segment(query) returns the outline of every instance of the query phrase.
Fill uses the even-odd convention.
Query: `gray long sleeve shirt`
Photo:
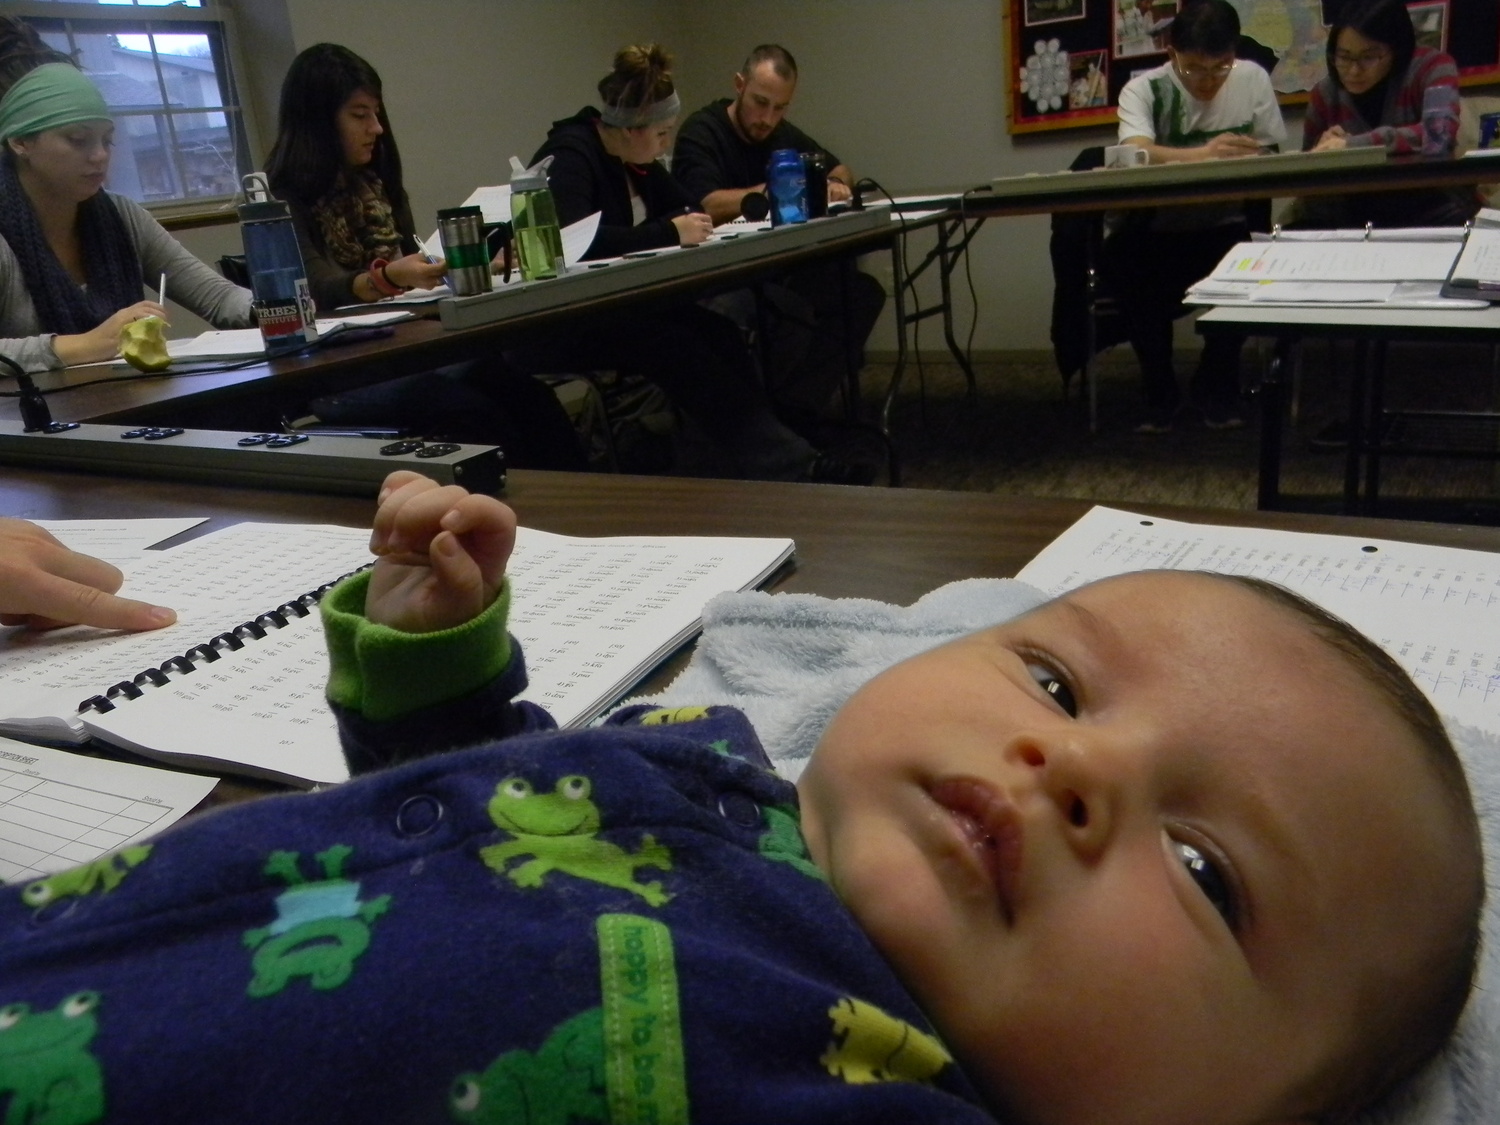
[[[123,220],[148,284],[166,271],[172,299],[219,328],[239,328],[253,326],[250,291],[234,285],[190,253],[138,204],[127,198],[107,192]],[[17,258],[7,242],[0,237],[0,352],[22,365],[28,373],[64,367],[53,346],[55,334],[43,332]]]

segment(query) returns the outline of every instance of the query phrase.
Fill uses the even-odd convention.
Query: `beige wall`
[[[796,54],[803,75],[792,117],[850,164],[897,194],[930,188],[980,185],[994,176],[1065,168],[1081,146],[1108,142],[1113,130],[1100,128],[1017,138],[1005,131],[1004,0],[377,0],[241,0],[255,108],[269,139],[275,123],[274,92],[290,54],[320,40],[340,41],[368,59],[381,73],[419,228],[432,229],[437,208],[459,204],[475,185],[504,182],[507,157],[531,155],[551,122],[594,100],[594,86],[619,44],[658,39],[675,51],[683,103],[692,108],[731,92],[730,79],[748,48],[762,41],[780,41]],[[980,311],[974,344],[977,349],[1048,349],[1051,284],[1046,217],[990,220],[977,236],[970,258]],[[195,250],[225,241],[217,231],[183,238]],[[879,349],[893,345],[888,316],[871,343]],[[959,291],[960,333],[968,332],[967,293]],[[928,321],[921,342],[924,350],[942,345]],[[924,247],[925,236],[913,235],[912,249]]]

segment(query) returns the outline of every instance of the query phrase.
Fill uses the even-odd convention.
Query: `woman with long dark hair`
[[[289,203],[296,223],[313,298],[321,310],[377,300],[406,289],[433,287],[446,273],[446,263],[430,263],[418,250],[413,217],[403,184],[399,153],[386,111],[380,76],[366,60],[339,44],[319,43],[299,53],[287,72],[281,90],[278,134],[266,167],[273,194]]]
[[[133,200],[105,191],[115,127],[104,99],[69,56],[53,50],[20,18],[0,16],[0,289],[0,352],[30,372],[108,359],[118,353],[122,328],[132,320],[167,313],[144,293],[165,272],[173,299],[220,328],[244,327],[252,324],[249,292],[231,284],[187,251]]]
[[[272,194],[289,203],[314,301],[321,311],[379,300],[413,288],[429,288],[441,283],[448,267],[419,253],[411,208],[403,185],[400,158],[384,103],[381,79],[371,64],[341,44],[319,43],[301,52],[292,63],[282,85],[278,134],[266,167]],[[575,431],[549,386],[513,370],[496,351],[485,351],[466,362],[313,401],[313,413],[323,422],[349,426],[396,425],[426,435],[501,446],[512,466],[559,469],[586,468]]]
[[[1391,155],[1410,155],[1424,150],[1424,101],[1434,89],[1451,112],[1426,128],[1435,129],[1445,155],[1453,155],[1459,123],[1458,73],[1454,60],[1446,54],[1417,44],[1412,20],[1403,0],[1344,0],[1328,32],[1326,77],[1312,90],[1304,123],[1304,151],[1381,146]],[[1361,227],[1368,223],[1384,227],[1460,225],[1474,216],[1480,201],[1473,190],[1464,188],[1367,193],[1346,197],[1317,197],[1300,200],[1298,226]]]
[[[817,450],[774,416],[763,394],[743,336],[731,320],[687,301],[664,309],[628,310],[592,318],[584,331],[512,352],[517,365],[537,371],[619,368],[643,377],[661,388],[685,418],[676,453],[676,471],[686,474],[867,484],[873,472]],[[625,47],[616,54],[611,71],[597,84],[604,108],[588,107],[554,125],[531,163],[552,157],[548,178],[563,225],[600,212],[600,226],[585,257],[608,257],[642,249],[703,243],[712,232],[712,223],[658,159],[667,150],[680,107],[666,50],[655,44]]]

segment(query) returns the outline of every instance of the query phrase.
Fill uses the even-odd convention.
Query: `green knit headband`
[[[88,121],[108,120],[111,116],[103,97],[91,81],[75,66],[65,63],[49,63],[31,70],[15,83],[0,101],[0,144],[12,137],[29,136],[47,130]]]

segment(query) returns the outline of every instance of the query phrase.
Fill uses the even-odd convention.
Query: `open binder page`
[[[1215,281],[1380,282],[1446,281],[1461,247],[1452,240],[1429,242],[1380,241],[1289,242],[1250,242],[1237,244],[1217,265],[1210,276]]]
[[[1016,577],[1055,594],[1107,576],[1154,568],[1218,571],[1261,578],[1285,586],[1353,624],[1393,656],[1429,696],[1438,710],[1464,723],[1500,733],[1500,554],[1344,536],[1184,523],[1096,506],[1036,556]]]
[[[179,620],[172,626],[145,633],[125,633],[77,626],[36,634],[16,627],[0,629],[0,728],[11,734],[79,742],[85,733],[76,716],[81,701],[239,625],[370,561],[367,530],[327,526],[247,523],[236,525],[162,551],[144,551],[139,560],[122,564],[130,596],[175,608]]]
[[[205,798],[218,779],[77,755],[0,738],[0,883],[27,882],[95,860],[111,852],[137,844],[176,822]],[[129,856],[117,856],[110,864],[116,872],[130,862]]]
[[[508,570],[512,585],[510,631],[523,646],[529,685],[521,697],[544,706],[561,726],[581,726],[599,715],[654,666],[699,631],[703,605],[715,594],[757,586],[792,553],[791,540],[722,538],[580,539],[521,528]],[[316,611],[207,663],[101,715],[85,714],[83,724],[96,736],[149,756],[299,784],[330,783],[348,779],[335,721],[323,697],[328,668],[324,635]]]
[[[690,537],[581,539],[521,528],[511,565],[512,595],[511,632],[522,642],[530,684],[521,698],[543,705],[562,726],[582,726],[599,715],[666,656],[699,632],[703,607],[714,595],[758,587],[793,554],[790,539]]]
[[[302,784],[334,782],[347,777],[334,719],[325,702],[326,645],[316,609],[299,616],[287,603],[371,561],[364,529],[244,523],[149,556],[127,570],[130,593],[178,609],[178,624],[149,634],[120,634],[78,627],[32,636],[13,630],[0,643],[0,703],[10,731],[79,741],[86,734],[162,760]],[[522,528],[508,569],[512,585],[510,629],[524,644],[530,685],[523,697],[544,704],[561,726],[581,725],[592,719],[700,628],[702,607],[715,594],[757,586],[792,555],[792,540],[696,537],[579,539]],[[81,702],[184,654],[190,654],[139,688],[135,698],[115,697],[105,709],[76,713]],[[245,622],[255,623],[231,644],[188,653]]]

